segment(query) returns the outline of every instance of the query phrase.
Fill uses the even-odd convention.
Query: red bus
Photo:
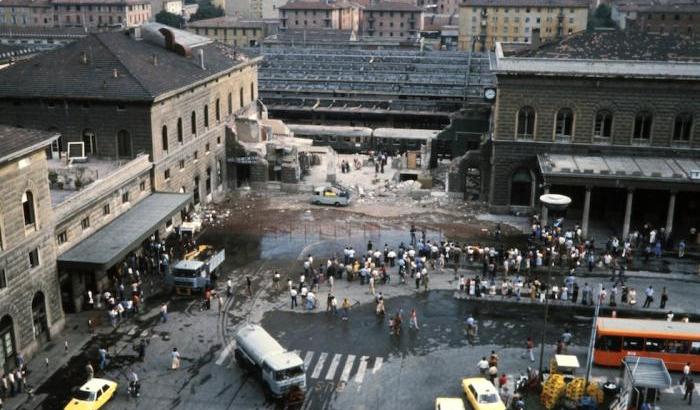
[[[700,370],[700,324],[657,320],[610,318],[598,318],[596,338],[593,360],[595,364],[605,366],[620,366],[624,357],[628,355],[657,358],[662,359],[669,370],[681,371],[686,362],[691,363],[691,368],[695,371]]]

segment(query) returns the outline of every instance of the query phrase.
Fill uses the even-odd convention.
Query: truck
[[[216,279],[216,270],[221,266],[225,259],[225,250],[216,251],[211,245],[199,245],[196,249],[186,254],[183,259],[179,261],[173,266],[170,274],[172,283],[177,293],[180,294],[190,295],[194,292],[201,292],[211,285],[212,281]]]
[[[234,357],[239,366],[252,371],[262,382],[266,397],[285,400],[287,405],[299,405],[303,403],[306,386],[306,375],[303,361],[298,354],[285,350],[265,329],[258,325],[246,324],[235,335],[236,346],[234,350]]]

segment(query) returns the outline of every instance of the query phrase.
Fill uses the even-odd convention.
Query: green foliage
[[[199,6],[197,12],[191,17],[191,21],[207,19],[223,16],[225,12],[219,7],[214,6],[211,2],[211,0],[202,0],[198,2]]]
[[[160,11],[155,17],[156,22],[176,28],[182,28],[182,18],[176,14],[170,13],[164,10]]]
[[[605,4],[600,4],[596,9],[593,14],[589,19],[588,26],[589,29],[602,28],[613,28],[617,26],[611,17],[611,9],[609,5]]]

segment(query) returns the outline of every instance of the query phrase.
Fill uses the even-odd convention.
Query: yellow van
[[[484,378],[466,378],[462,380],[462,386],[467,399],[474,410],[507,410],[501,399],[496,388],[491,382]]]

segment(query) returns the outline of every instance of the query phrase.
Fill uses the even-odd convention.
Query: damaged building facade
[[[541,209],[538,199],[542,193],[559,193],[569,195],[573,200],[569,215],[581,224],[585,235],[592,220],[604,221],[612,231],[623,236],[647,223],[670,232],[684,232],[700,223],[700,129],[697,125],[700,108],[700,63],[686,61],[699,54],[698,46],[681,38],[609,31],[582,33],[519,56],[506,56],[497,46],[494,70],[498,80],[498,94],[494,112],[492,134],[481,150],[481,194],[494,212],[541,212],[546,220],[546,209]]]

